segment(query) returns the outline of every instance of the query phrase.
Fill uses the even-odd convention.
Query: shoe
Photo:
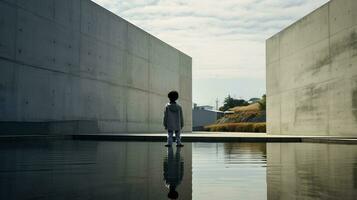
[[[166,144],[165,147],[171,147],[173,145]]]
[[[176,146],[179,147],[183,147],[185,145],[181,144],[177,144]]]

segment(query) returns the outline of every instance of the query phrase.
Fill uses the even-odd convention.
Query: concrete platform
[[[285,142],[303,142],[326,143],[356,144],[357,144],[357,137],[342,137],[316,136],[301,136],[279,135],[268,135],[265,133],[250,133],[228,132],[194,132],[190,133],[182,133],[182,141],[185,142]],[[124,134],[120,134],[92,134],[70,135],[4,135],[0,136],[0,141],[10,141],[42,139],[42,140],[59,139],[91,140],[125,141],[155,141],[162,142],[166,141],[166,133],[152,133],[148,134],[146,133]]]
[[[182,141],[185,142],[306,142],[329,143],[340,143],[357,144],[357,138],[343,137],[314,136],[296,136],[274,135],[268,135],[265,133],[253,133],[223,132],[194,132],[190,133],[182,133]],[[136,134],[100,134],[72,135],[73,139],[88,140],[113,140],[136,141],[166,141],[166,134],[162,133],[142,134],[138,133]]]

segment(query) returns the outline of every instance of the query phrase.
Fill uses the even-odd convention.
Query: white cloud
[[[218,1],[214,0],[101,0],[93,0],[97,3],[135,24],[164,41],[190,55],[193,59],[193,71],[194,81],[213,77],[228,78],[250,78],[258,80],[265,83],[265,40],[292,23],[328,1],[328,0],[225,0]]]

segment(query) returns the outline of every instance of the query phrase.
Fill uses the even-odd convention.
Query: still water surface
[[[193,168],[192,176],[193,186],[193,199],[267,199],[266,172],[266,143],[193,143],[193,154],[192,158]]]
[[[267,199],[271,200],[280,199],[357,199],[357,145],[295,143],[186,143],[184,148],[165,148],[164,143],[154,142],[122,142],[58,140],[60,141],[42,141],[0,142],[0,199],[67,199],[135,199],[152,200],[176,198],[183,199]]]

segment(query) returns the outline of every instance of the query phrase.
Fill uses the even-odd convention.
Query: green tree
[[[265,94],[261,97],[263,98],[259,101],[258,102],[260,106],[261,110],[266,110],[266,94]]]
[[[225,98],[223,106],[218,109],[222,111],[227,111],[228,109],[233,108],[237,106],[246,106],[250,104],[245,100],[243,99],[235,99],[233,98],[229,95]]]

